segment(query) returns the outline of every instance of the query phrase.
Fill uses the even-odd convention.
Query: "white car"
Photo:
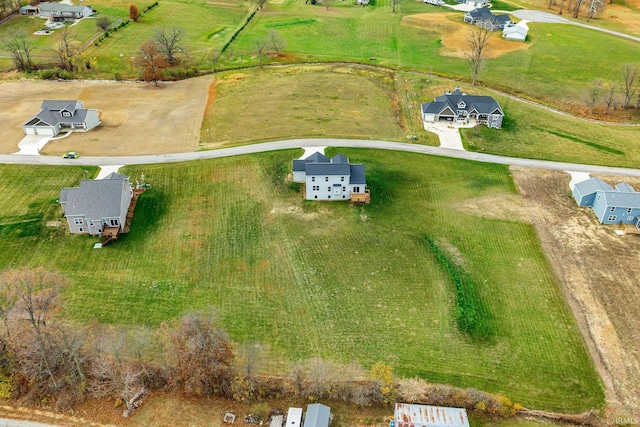
[[[445,4],[446,3],[442,0],[423,0],[423,2],[429,4],[437,6],[441,6]]]

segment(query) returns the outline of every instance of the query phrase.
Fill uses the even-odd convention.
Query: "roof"
[[[364,168],[364,165],[360,164],[354,164],[350,166],[350,184],[366,184],[366,180]]]
[[[330,409],[328,406],[321,404],[318,403],[314,404],[310,404],[307,406],[307,410],[305,419],[304,423],[304,427],[328,427],[330,420]]]
[[[452,92],[446,93],[438,97],[432,102],[422,104],[422,110],[424,114],[438,114],[448,107],[453,111],[462,110],[471,111],[475,110],[480,114],[493,114],[497,110],[502,116],[504,114],[498,102],[492,96],[484,96],[468,95],[457,88]],[[463,108],[459,106],[461,101],[465,104]]]
[[[82,101],[54,100],[44,100],[41,106],[41,111],[22,125],[25,126],[54,126],[59,123],[84,123],[87,115],[88,109],[84,109]],[[66,117],[61,114],[62,111],[66,111],[71,113],[71,117]]]
[[[396,427],[469,427],[469,424],[465,408],[455,408],[410,404],[400,403],[396,403],[394,418]]]
[[[65,216],[84,216],[89,219],[98,220],[102,218],[113,217],[119,217],[122,211],[121,207],[123,190],[129,190],[128,177],[120,174],[113,173],[104,179],[100,180],[82,180],[79,187],[71,188],[63,188],[60,193],[59,203],[65,203],[64,208]]]
[[[91,7],[86,5],[82,6],[75,6],[67,4],[59,3],[48,2],[44,2],[39,5],[40,11],[63,12],[72,12],[81,13],[87,7]]]
[[[511,19],[508,14],[502,14],[496,15],[491,12],[490,9],[484,7],[482,8],[477,8],[472,10],[467,13],[469,16],[477,20],[494,22],[495,23],[505,23],[510,21]]]
[[[601,192],[604,194],[606,206],[615,207],[636,208],[640,208],[640,193],[636,192],[624,192],[613,190],[615,191],[607,191]]]
[[[613,190],[611,186],[597,177],[593,177],[584,181],[579,182],[575,184],[574,189],[579,194],[583,196],[586,195],[591,194],[597,191],[609,191]]]

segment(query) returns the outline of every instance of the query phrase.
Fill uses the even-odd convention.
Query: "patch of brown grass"
[[[460,14],[454,13],[425,13],[405,16],[401,21],[401,25],[424,30],[437,34],[442,41],[441,55],[446,56],[463,58],[468,48],[467,36],[470,30],[471,26],[460,21]],[[532,44],[506,40],[501,37],[501,32],[497,31],[494,36],[490,39],[488,46],[488,58],[496,58],[517,50],[528,49]]]

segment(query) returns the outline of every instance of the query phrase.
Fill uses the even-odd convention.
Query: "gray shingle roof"
[[[69,12],[82,13],[82,12],[86,6],[76,6],[60,3],[46,2],[42,2],[39,7],[41,11],[54,12]]]
[[[350,164],[348,158],[341,154],[337,154],[331,159],[317,152],[303,160],[293,160],[293,171],[304,171],[308,175],[316,175],[333,176],[338,175],[350,177],[349,184],[366,184],[363,164]]]
[[[640,193],[636,192],[623,192],[613,190],[615,191],[607,191],[601,192],[604,194],[606,205],[612,207],[636,208],[640,208]]]
[[[71,188],[65,188],[61,190],[59,201],[63,203],[66,202],[64,209],[65,216],[84,216],[88,219],[99,220],[106,217],[119,217],[122,210],[121,207],[123,188],[128,190],[124,181],[129,178],[120,174],[115,174],[116,176],[108,179],[96,180],[82,180],[79,187]]]
[[[503,23],[510,22],[510,17],[506,14],[502,14],[496,15],[492,13],[490,9],[486,8],[477,8],[467,13],[468,15],[475,19],[478,19],[482,21],[489,21],[495,23]]]
[[[360,164],[351,164],[350,167],[350,184],[366,184],[366,180],[364,168],[364,165]]]
[[[59,123],[67,123],[72,124],[76,123],[81,124],[85,121],[88,110],[83,108],[83,105],[81,101],[67,101],[45,100],[42,104],[40,112],[28,120],[23,126],[54,126]],[[66,117],[61,114],[62,111],[67,111],[71,113],[71,117]]]
[[[318,163],[307,163],[306,166],[306,175],[342,175],[346,176],[350,174],[350,169],[349,164]]]
[[[496,110],[503,115],[503,112],[498,102],[493,98],[489,96],[484,96],[468,95],[461,92],[457,87],[453,92],[442,95],[438,97],[432,102],[422,104],[422,111],[426,114],[439,114],[448,107],[454,111],[461,110],[465,110],[469,112],[475,110],[480,114],[493,114]],[[465,107],[459,107],[460,100],[465,103]]]
[[[593,193],[597,191],[610,191],[614,189],[611,186],[597,177],[594,177],[587,180],[579,182],[575,184],[574,189],[577,190],[580,195],[583,196]]]

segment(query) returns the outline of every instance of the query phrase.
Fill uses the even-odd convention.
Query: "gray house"
[[[444,407],[414,404],[400,403],[396,403],[394,414],[394,421],[395,427],[470,427],[467,414],[465,408]]]
[[[37,135],[54,136],[64,130],[81,131],[87,131],[97,126],[101,123],[100,118],[100,113],[95,109],[85,109],[82,101],[77,100],[73,101],[65,100],[44,100],[41,106],[41,111],[23,124],[23,129],[26,135]]]
[[[93,7],[87,5],[81,6],[75,6],[61,3],[45,2],[46,3],[41,3],[37,6],[40,16],[59,22],[64,21],[71,21],[87,17],[94,13]],[[29,8],[26,12],[30,12]]]
[[[486,125],[491,128],[501,128],[504,114],[498,102],[493,98],[489,96],[473,96],[462,92],[457,86],[453,92],[446,92],[441,96],[437,97],[433,102],[424,103],[421,107],[422,113],[422,120],[425,122],[456,122],[463,121],[481,123]]]
[[[614,188],[600,179],[595,177],[575,184],[573,191],[573,196],[579,206],[591,207],[601,224],[633,224],[640,230],[640,192],[635,191],[629,183],[621,182]]]
[[[326,406],[322,404],[317,403],[315,404],[310,404],[307,406],[307,410],[305,419],[304,423],[304,427],[329,427],[331,415],[330,412],[330,407]]]
[[[508,14],[504,14],[494,15],[487,7],[483,7],[479,8],[476,8],[468,12],[464,16],[464,22],[470,23],[487,29],[492,31],[503,30],[507,24],[511,24],[511,19]]]
[[[116,229],[117,233],[122,233],[126,222],[126,218],[132,197],[132,191],[129,181],[129,177],[118,173],[112,173],[100,180],[82,180],[79,187],[71,188],[63,188],[60,193],[59,202],[62,206],[71,233],[81,233],[93,235],[101,235],[107,228],[112,230]]]
[[[293,161],[293,182],[305,183],[306,200],[348,200],[359,203],[368,203],[369,193],[366,187],[366,182],[363,164],[350,164],[348,158],[340,154],[330,158],[317,152],[305,159]]]

